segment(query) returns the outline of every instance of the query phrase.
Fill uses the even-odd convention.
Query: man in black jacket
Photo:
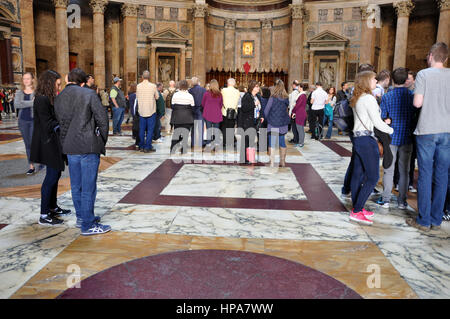
[[[60,125],[60,137],[63,151],[68,157],[72,196],[77,218],[77,227],[81,228],[82,235],[92,235],[105,233],[111,230],[111,226],[99,224],[99,219],[94,214],[94,207],[96,195],[96,186],[98,170],[100,159],[100,154],[105,154],[105,146],[108,137],[109,123],[107,113],[95,92],[87,88],[80,87],[86,78],[86,74],[80,69],[74,69],[67,75],[68,85],[55,99],[55,113]]]

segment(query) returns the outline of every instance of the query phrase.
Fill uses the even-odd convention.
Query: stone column
[[[203,4],[197,4],[193,6],[194,12],[194,34],[193,57],[193,75],[199,78],[202,86],[204,86],[206,79],[206,67],[205,54],[206,50],[205,39],[205,19],[207,12],[207,5]]]
[[[270,70],[271,66],[271,61],[270,61],[272,49],[272,20],[270,19],[264,19],[262,20],[261,21],[261,49],[262,47],[261,54],[261,67],[264,71],[268,72]]]
[[[302,53],[303,49],[303,18],[305,13],[304,9],[304,5],[300,4],[291,6],[292,12],[291,39],[290,55],[289,72],[289,86],[295,80],[301,81],[302,79],[301,72],[303,61]]]
[[[227,19],[226,18],[224,28],[225,26],[225,35],[224,58],[224,68],[226,71],[230,70],[234,71],[235,69],[234,52],[235,45],[234,41],[235,37],[235,31],[236,21],[232,19]]]
[[[310,51],[309,54],[309,84],[315,84],[314,73],[314,51]]]
[[[91,0],[90,5],[93,11],[93,42],[94,46],[93,50],[94,58],[94,73],[96,85],[101,89],[105,88],[105,49],[104,26],[104,14],[106,7],[108,3],[108,0]]]
[[[346,66],[345,51],[343,50],[339,52],[339,80],[337,83],[340,89],[340,82],[341,84],[344,80],[345,82],[345,74]],[[338,90],[338,88],[335,89]]]
[[[138,5],[128,4],[123,4],[121,10],[122,8],[123,22],[123,31],[124,37],[123,41],[124,45],[124,51],[123,55],[124,59],[123,64],[124,68],[123,83],[123,91],[127,92],[129,84],[137,81],[137,19]]]
[[[112,72],[110,73],[120,76],[120,25],[118,20],[114,19],[111,23],[112,35],[111,39],[112,43],[112,47],[111,56],[112,63],[111,68],[112,66]],[[109,83],[108,82],[108,87],[112,85],[112,80],[114,79],[108,79]]]
[[[443,42],[447,44],[448,45],[450,45],[450,0],[439,0],[440,12],[439,25],[438,27],[437,42]]]
[[[408,32],[409,16],[414,7],[414,5],[411,0],[403,1],[395,2],[394,5],[398,17],[397,22],[396,36],[395,45],[393,67],[394,70],[399,67],[406,67],[406,52],[407,48]]]
[[[53,0],[55,7],[55,13],[56,35],[56,54],[57,70],[61,75],[64,80],[69,71],[69,43],[68,38],[67,15],[67,8],[69,0]]]
[[[156,82],[156,74],[157,70],[156,63],[156,47],[151,46],[150,51],[150,62],[149,66],[150,70],[150,81],[154,83]]]
[[[0,62],[2,71],[1,78],[4,82],[4,83],[13,85],[12,84],[14,83],[14,78],[12,58],[11,43],[11,33],[9,32],[3,32],[4,44],[4,45],[1,51],[0,49],[0,53],[2,56],[2,58]]]
[[[368,20],[372,18],[373,11],[370,11],[368,6],[363,6],[359,9],[361,9],[362,26],[361,33],[360,56],[359,64],[367,63],[373,65],[374,65],[375,53],[376,31],[376,26]]]
[[[186,78],[186,68],[185,70],[186,63],[186,50],[185,48],[181,48],[180,51],[180,69],[179,80],[185,80]]]
[[[21,23],[22,35],[22,44],[23,60],[24,72],[32,72],[36,77],[36,65],[35,42],[34,24],[33,9],[33,0],[21,0],[20,3]]]

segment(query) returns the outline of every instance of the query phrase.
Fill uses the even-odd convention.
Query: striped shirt
[[[137,85],[137,89],[136,94],[139,107],[139,113],[141,117],[149,117],[153,115],[156,111],[156,102],[159,98],[159,94],[155,84],[151,83],[147,80],[143,80],[140,84]]]

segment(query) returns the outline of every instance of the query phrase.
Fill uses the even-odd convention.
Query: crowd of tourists
[[[349,219],[367,225],[372,225],[374,213],[366,209],[368,198],[376,192],[380,195],[376,202],[382,209],[389,209],[393,190],[398,190],[397,205],[398,209],[408,209],[407,192],[417,192],[419,217],[406,219],[406,224],[424,231],[438,228],[449,215],[444,213],[449,208],[450,128],[450,69],[443,67],[448,58],[448,47],[443,43],[436,43],[427,57],[429,67],[416,74],[404,68],[397,68],[391,72],[384,70],[376,74],[372,65],[361,64],[352,87],[344,81],[339,91],[332,87],[324,89],[320,81],[313,85],[292,81],[289,95],[284,82],[278,78],[272,87],[260,87],[260,83],[250,79],[246,88],[236,88],[236,79],[230,78],[222,89],[214,78],[204,88],[197,77],[177,82],[171,81],[166,89],[161,83],[151,83],[149,71],[144,71],[139,84],[132,83],[125,94],[122,85],[122,78],[115,76],[109,92],[95,87],[95,78],[78,68],[71,70],[65,79],[66,86],[61,90],[62,78],[57,72],[50,70],[43,72],[36,83],[32,73],[24,73],[21,89],[16,92],[13,100],[6,98],[10,112],[17,109],[19,127],[23,138],[30,167],[26,174],[32,174],[46,166],[46,173],[41,190],[41,213],[39,225],[57,225],[64,222],[59,218],[72,212],[57,205],[58,182],[67,164],[69,169],[73,202],[79,227],[83,235],[101,234],[110,231],[112,227],[100,223],[100,217],[94,215],[97,177],[100,160],[100,154],[104,154],[109,132],[109,109],[112,117],[113,135],[122,135],[122,123],[132,121],[132,136],[135,140],[136,151],[147,153],[157,152],[153,144],[163,142],[163,135],[171,137],[170,151],[172,155],[198,149],[213,152],[219,149],[238,151],[240,163],[248,165],[255,163],[257,152],[268,152],[271,166],[275,166],[275,152],[279,150],[279,166],[286,166],[286,134],[291,130],[294,137],[287,142],[300,149],[306,145],[305,135],[311,133],[311,141],[332,138],[334,125],[338,133],[348,135],[352,144],[352,155],[344,180],[341,197],[352,200],[353,206]],[[379,180],[381,155],[383,159],[383,191],[379,193],[375,188]],[[416,158],[418,169],[417,191],[414,187]],[[0,92],[4,106],[6,94]]]

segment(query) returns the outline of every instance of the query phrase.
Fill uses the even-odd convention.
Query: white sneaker
[[[399,203],[398,206],[399,209],[406,210],[408,206],[409,205],[405,202],[406,203]]]
[[[410,191],[408,192],[416,193],[417,192],[417,188],[416,190],[413,186],[409,186],[408,190]]]

